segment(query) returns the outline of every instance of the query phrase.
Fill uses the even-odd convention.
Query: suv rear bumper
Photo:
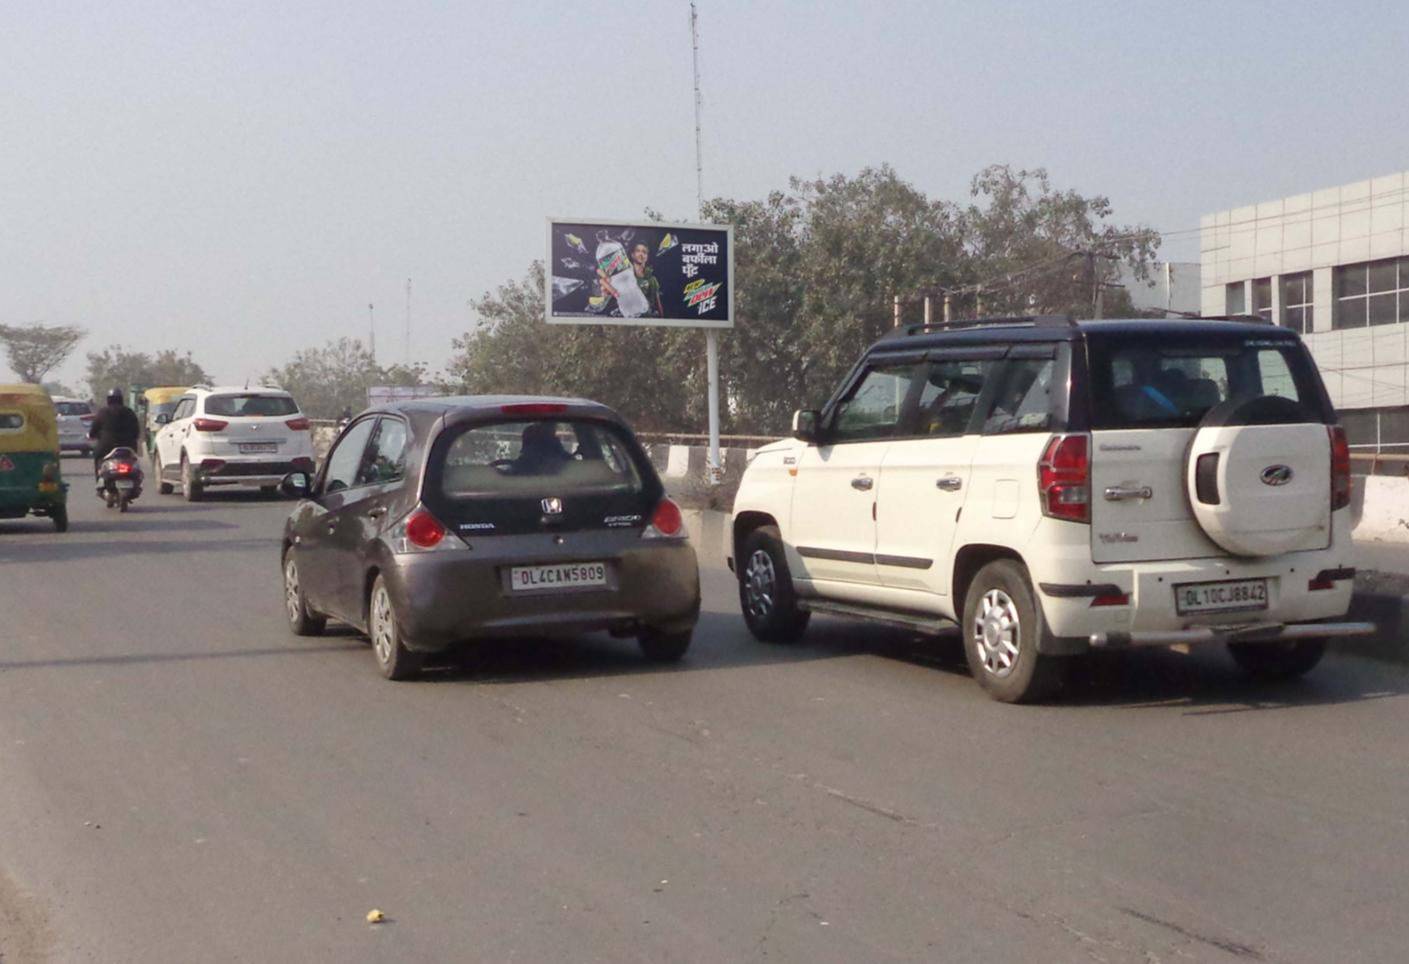
[[[296,458],[291,460],[225,460],[207,459],[202,462],[197,470],[200,483],[204,487],[227,486],[256,486],[265,487],[279,484],[286,475],[295,472],[313,473],[316,463],[310,458]]]
[[[1375,624],[1366,622],[1345,622],[1341,623],[1303,623],[1290,625],[1270,623],[1231,627],[1202,627],[1179,630],[1122,632],[1110,631],[1091,634],[1088,641],[1091,647],[1101,649],[1118,649],[1154,646],[1192,645],[1214,643],[1271,643],[1310,639],[1340,638],[1371,635],[1377,630]]]

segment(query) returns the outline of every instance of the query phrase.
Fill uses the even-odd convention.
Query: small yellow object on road
[[[378,909],[372,909],[367,913],[366,918],[367,922],[373,924],[384,922],[386,918],[382,911]]]

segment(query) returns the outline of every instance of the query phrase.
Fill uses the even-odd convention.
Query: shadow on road
[[[262,538],[225,539],[202,539],[147,541],[140,540],[86,541],[58,536],[55,541],[8,546],[0,540],[0,563],[12,562],[33,563],[65,562],[166,553],[186,553],[194,555],[213,552],[226,553],[265,549],[276,562],[280,536],[276,533]],[[193,527],[174,527],[188,529]]]
[[[365,650],[367,646],[359,641],[270,648],[246,649],[207,652],[143,653],[91,656],[26,661],[22,660],[8,661],[0,660],[0,673],[18,670],[83,666],[116,666],[283,656],[292,656],[352,650]]]

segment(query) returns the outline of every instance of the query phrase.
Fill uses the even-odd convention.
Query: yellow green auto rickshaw
[[[67,485],[61,479],[57,419],[54,405],[48,394],[37,385],[0,385],[0,519],[21,518],[31,513],[51,519],[57,531],[64,532],[68,527],[66,501]]]
[[[142,403],[143,438],[148,456],[155,451],[153,443],[155,435],[159,428],[155,421],[159,414],[169,414],[173,412],[180,397],[190,390],[186,387],[154,387],[144,390],[141,395]]]

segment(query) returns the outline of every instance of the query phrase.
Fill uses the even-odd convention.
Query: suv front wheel
[[[1012,703],[1036,701],[1048,696],[1060,686],[1063,665],[1059,658],[1038,653],[1037,646],[1043,627],[1042,616],[1024,566],[1015,560],[1001,558],[982,567],[971,582],[965,599],[962,628],[966,658],[975,680],[996,700]]]
[[[737,560],[740,604],[746,624],[756,639],[768,642],[791,642],[801,637],[810,619],[810,613],[799,608],[779,531],[775,526],[760,526],[747,537]]]

